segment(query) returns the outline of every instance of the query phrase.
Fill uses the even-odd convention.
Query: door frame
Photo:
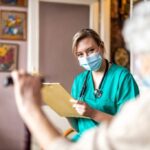
[[[27,63],[27,68],[28,72],[34,73],[34,72],[38,73],[39,71],[39,8],[40,2],[51,2],[60,3],[73,4],[88,5],[90,9],[89,23],[89,27],[93,29],[99,33],[100,25],[99,26],[100,20],[100,1],[98,0],[29,0],[28,5],[28,46]]]

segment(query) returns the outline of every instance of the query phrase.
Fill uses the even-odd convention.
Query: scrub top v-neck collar
[[[104,84],[107,77],[107,76],[109,69],[109,63],[106,59],[107,63],[106,61],[107,65],[107,66],[101,81],[100,81],[98,89],[100,92],[101,90],[103,94],[103,89],[102,91],[103,87],[103,83]],[[93,92],[92,96],[93,95],[95,99],[100,98],[102,95],[100,97],[96,97],[94,93],[95,89],[96,91],[94,84],[92,72],[91,70],[89,74],[90,76],[89,81],[90,79],[89,83],[90,82],[89,84],[93,86],[91,86],[92,88],[92,94]]]

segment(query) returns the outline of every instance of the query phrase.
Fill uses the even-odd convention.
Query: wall
[[[71,85],[73,81],[74,76],[78,73],[81,72],[81,67],[79,67],[78,62],[74,56],[72,52],[72,38],[74,34],[78,31],[83,28],[88,28],[89,26],[89,6],[85,5],[64,4],[58,3],[53,3],[41,2],[40,5],[40,60],[40,73],[41,73],[47,76],[46,77],[47,81],[52,82],[59,82],[63,84],[66,89],[70,92]]]
[[[9,73],[1,72],[0,73],[0,150],[10,150],[8,149],[15,150],[19,150],[23,149],[24,145],[24,139],[25,135],[24,130],[24,126],[22,121],[19,115],[18,114],[15,103],[14,98],[13,92],[13,88],[12,87],[4,88],[3,85],[4,78],[10,74]],[[0,40],[0,42],[9,43],[15,43],[19,44],[19,53],[18,66],[19,70],[21,68],[26,69],[27,63],[27,41],[20,41],[4,40]],[[0,10],[8,10],[27,11],[27,8],[21,7],[13,7],[15,6],[8,7],[0,6]]]

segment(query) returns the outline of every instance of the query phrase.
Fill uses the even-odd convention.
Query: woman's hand
[[[93,117],[95,114],[95,110],[90,107],[89,105],[84,102],[79,101],[74,99],[69,100],[73,103],[73,109],[74,107],[76,111],[81,115],[86,116],[92,118],[93,118]]]
[[[30,112],[36,108],[36,109],[41,107],[42,102],[41,99],[41,89],[42,83],[41,85],[40,77],[36,76],[33,76],[24,72],[25,71],[16,72],[18,71],[13,71],[12,74],[11,73],[14,82],[14,86],[16,102],[18,109],[21,114],[28,111]]]
[[[113,117],[111,117],[113,116],[106,113],[104,113],[98,110],[94,109],[92,109],[89,105],[84,102],[73,99],[69,100],[73,103],[73,109],[74,107],[76,111],[81,115],[89,117],[94,120],[98,122],[107,121],[111,121]]]

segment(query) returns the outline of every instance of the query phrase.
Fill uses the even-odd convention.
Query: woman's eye
[[[94,52],[94,49],[90,49],[89,51],[88,49],[88,54],[90,54]]]
[[[78,53],[77,55],[76,53],[77,57],[83,57],[83,54],[82,53]]]

